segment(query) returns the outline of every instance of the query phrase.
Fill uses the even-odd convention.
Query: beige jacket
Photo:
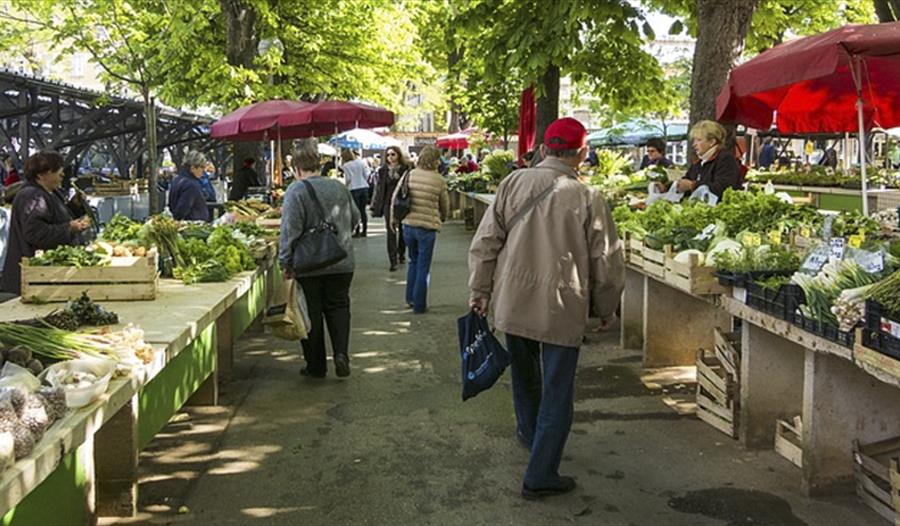
[[[534,168],[519,170],[508,176],[499,186],[495,202],[489,205],[469,249],[470,289],[472,298],[489,297],[496,327],[506,333],[561,346],[579,347],[583,340],[591,297],[600,318],[609,318],[615,313],[624,285],[625,268],[622,250],[609,209],[602,194],[578,181],[576,172],[560,160],[549,158]],[[511,227],[506,223],[532,197],[555,183],[555,189]]]
[[[424,170],[416,168],[409,173],[409,183],[411,207],[409,214],[402,220],[402,224],[433,230],[440,231],[443,223],[447,218],[449,211],[449,196],[446,182],[441,175],[436,172]],[[401,187],[402,179],[394,193],[395,198]],[[392,223],[395,223],[392,209],[391,214]]]

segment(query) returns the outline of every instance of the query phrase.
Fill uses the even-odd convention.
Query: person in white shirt
[[[368,167],[364,160],[358,159],[353,151],[349,149],[345,149],[341,152],[342,164],[340,169],[344,176],[346,183],[349,187],[355,203],[359,210],[362,219],[361,223],[357,226],[352,237],[367,237],[367,214],[366,209],[368,202],[369,193],[368,174]]]

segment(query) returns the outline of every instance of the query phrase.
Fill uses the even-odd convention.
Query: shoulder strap
[[[327,218],[325,210],[318,198],[313,186],[308,180],[301,180],[307,190],[313,202],[317,209],[322,221],[327,221]]]
[[[548,196],[556,187],[559,179],[557,177],[553,183],[537,195],[533,197],[523,205],[521,209],[514,214],[507,223],[507,232],[533,208],[542,200]]]

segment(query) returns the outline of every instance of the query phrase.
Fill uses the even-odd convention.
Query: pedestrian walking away
[[[373,217],[384,217],[385,221],[387,244],[387,249],[390,267],[390,271],[397,271],[398,265],[405,262],[405,253],[406,245],[399,229],[391,223],[391,204],[393,195],[401,178],[409,172],[411,164],[398,146],[390,146],[385,150],[383,164],[379,167],[371,208]]]
[[[360,221],[359,211],[347,187],[341,181],[321,176],[317,143],[315,139],[307,139],[301,143],[293,159],[300,173],[300,182],[292,184],[285,193],[280,236],[279,260],[286,279],[296,279],[306,299],[311,326],[307,339],[301,341],[306,366],[301,370],[301,375],[323,379],[327,373],[327,364],[325,336],[325,323],[331,341],[336,376],[343,377],[350,376],[349,344],[350,330],[350,299],[349,292],[355,266],[351,236],[354,228]],[[340,245],[348,256],[326,267],[312,271],[297,273],[292,269],[294,244],[300,237],[321,224],[323,220],[333,225]],[[322,218],[320,210],[324,210],[326,217]]]
[[[434,146],[427,146],[420,152],[415,168],[407,176],[410,201],[410,211],[402,221],[402,231],[409,254],[409,262],[407,270],[406,303],[418,314],[426,312],[431,263],[436,237],[449,213],[449,196],[446,181],[437,171],[440,158],[440,152]],[[393,194],[392,202],[395,200],[403,184],[401,180]],[[400,221],[395,215],[392,207],[392,222],[396,224]]]
[[[367,227],[368,221],[367,214],[368,194],[369,190],[367,177],[368,173],[368,168],[365,161],[356,157],[355,153],[352,150],[346,149],[341,152],[342,164],[341,169],[354,201],[360,213],[361,222],[354,230],[353,237],[363,237],[367,236]]]
[[[518,440],[531,451],[522,486],[522,496],[528,500],[565,493],[576,488],[574,478],[559,475],[558,471],[574,414],[574,380],[580,346],[584,336],[591,299],[605,329],[615,322],[615,313],[624,284],[625,269],[621,246],[604,196],[595,189],[579,182],[576,169],[587,157],[586,130],[576,119],[564,118],[553,122],[545,132],[540,164],[511,173],[499,186],[494,203],[488,207],[469,249],[470,307],[481,314],[493,312],[496,328],[504,332],[512,358],[511,368]]]

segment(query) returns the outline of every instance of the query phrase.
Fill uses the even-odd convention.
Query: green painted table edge
[[[92,465],[92,443],[86,442],[63,457],[58,468],[14,508],[8,511],[2,518],[2,526],[45,526],[55,524],[80,525],[88,523],[87,504],[89,485],[88,471]],[[60,518],[64,518],[65,522],[60,523]]]

